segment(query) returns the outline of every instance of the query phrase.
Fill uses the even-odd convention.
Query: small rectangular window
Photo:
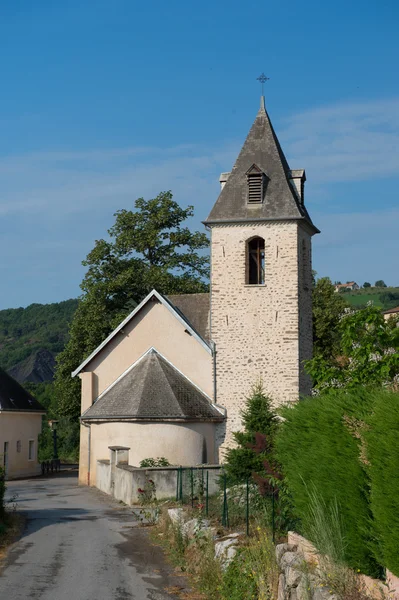
[[[248,256],[248,272],[247,283],[253,285],[253,284],[262,285],[265,283],[265,242],[263,238],[256,237],[248,242],[247,248]]]
[[[29,440],[28,453],[28,460],[33,461],[35,458],[35,453],[34,440]]]

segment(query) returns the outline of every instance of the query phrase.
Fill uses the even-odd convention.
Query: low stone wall
[[[97,463],[96,486],[102,491],[129,505],[140,504],[140,495],[138,490],[144,488],[147,479],[151,479],[154,483],[156,491],[156,497],[160,500],[176,497],[177,481],[178,477],[179,467],[157,467],[144,469],[131,466],[123,463],[113,464],[106,460],[99,460]],[[220,465],[208,465],[206,466],[193,467],[194,476],[202,477],[202,470],[205,476],[208,471],[208,490],[210,495],[217,493],[219,489],[217,482],[220,472]]]
[[[280,572],[279,581],[278,600],[336,600],[336,596],[330,591],[325,580],[325,575],[320,567],[321,559],[313,545],[303,537],[293,532],[288,532],[288,543],[276,545],[276,557]],[[376,580],[364,575],[355,575],[358,579],[360,587],[364,589],[368,596],[377,600],[388,598],[394,600],[399,600],[399,580],[388,571],[386,583]]]

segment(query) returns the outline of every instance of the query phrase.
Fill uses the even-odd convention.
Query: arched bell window
[[[260,237],[255,237],[248,241],[247,246],[248,273],[247,282],[248,284],[257,285],[265,284],[265,240]]]

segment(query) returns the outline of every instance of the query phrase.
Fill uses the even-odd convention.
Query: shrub
[[[371,508],[374,519],[374,532],[376,541],[374,547],[375,556],[379,561],[396,575],[399,576],[399,449],[398,441],[399,423],[399,394],[382,391],[376,393],[373,411],[368,420],[368,426],[364,433],[369,470],[371,481]]]
[[[356,393],[347,393],[343,391],[336,391],[305,399],[294,406],[282,410],[284,420],[276,440],[277,456],[282,465],[286,484],[292,496],[295,514],[302,521],[302,532],[312,540],[312,532],[306,529],[309,501],[308,489],[313,486],[328,509],[337,503],[345,536],[345,559],[348,565],[370,575],[379,574],[379,567],[375,560],[371,550],[371,515],[369,503],[369,483],[364,462],[361,458],[364,449],[362,445],[362,423],[364,418],[371,409],[374,394],[361,390]]]
[[[228,450],[226,454],[224,466],[227,478],[229,484],[241,483],[246,481],[253,473],[264,474],[264,461],[269,460],[272,452],[274,438],[277,430],[277,416],[273,411],[271,405],[271,400],[264,394],[262,383],[258,382],[253,388],[251,396],[247,398],[244,409],[241,413],[244,431],[235,432],[233,436],[237,446]],[[256,433],[264,434],[267,438],[268,442],[268,449],[262,452],[256,452]]]
[[[140,468],[162,467],[166,467],[171,466],[168,460],[164,457],[159,457],[155,459],[153,458],[147,458],[142,460],[139,464]]]

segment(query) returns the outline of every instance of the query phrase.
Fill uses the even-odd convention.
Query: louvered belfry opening
[[[247,243],[248,253],[248,274],[247,283],[253,285],[261,285],[265,283],[265,240],[260,237],[255,237]]]
[[[264,175],[260,169],[256,165],[252,165],[252,167],[246,173],[247,177],[248,187],[248,203],[259,203],[263,202],[264,190]]]

